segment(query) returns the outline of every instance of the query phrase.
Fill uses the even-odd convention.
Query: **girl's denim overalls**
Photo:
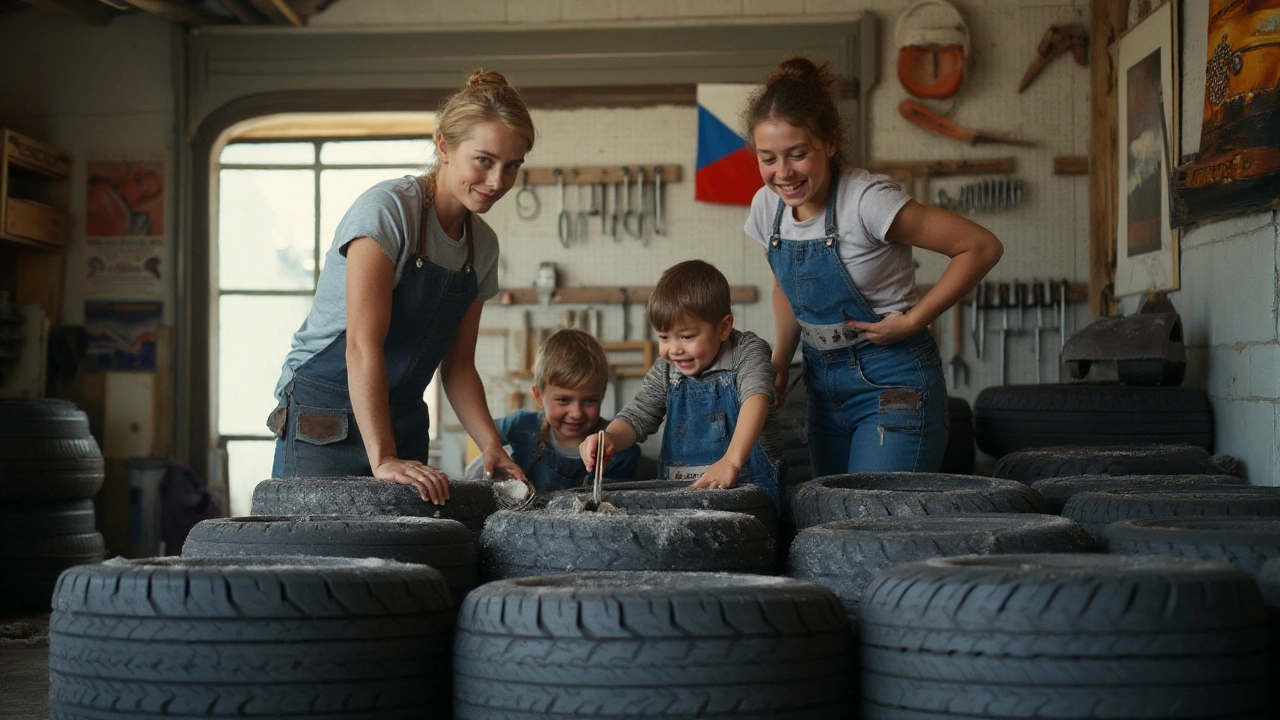
[[[580,457],[571,457],[563,455],[552,446],[551,432],[542,413],[524,412],[514,419],[502,434],[512,449],[511,458],[525,470],[526,476],[540,494],[582,486],[587,478],[585,466]],[[633,480],[640,451],[637,444],[611,458],[602,475],[611,480]]]
[[[788,240],[780,236],[781,219],[788,206],[779,199],[767,250],[769,263],[800,324],[808,402],[806,415],[813,477],[855,472],[886,471],[936,472],[940,466],[948,438],[948,412],[945,382],[938,347],[926,330],[888,347],[862,340],[844,322],[851,319],[871,323],[881,321],[854,286],[835,248],[838,241],[835,212],[839,174],[834,174],[825,210],[825,240]]]
[[[658,478],[691,482],[701,477],[709,467],[724,457],[736,428],[741,405],[736,386],[736,371],[725,370],[703,380],[682,375],[668,383],[666,427],[658,460]],[[739,473],[738,482],[755,484],[767,493],[781,510],[780,479],[785,476],[780,465],[770,461],[757,439],[750,451],[747,461]]]
[[[424,255],[426,235],[427,211],[424,207],[417,252],[410,257],[399,283],[393,288],[391,317],[384,345],[391,416],[397,457],[428,463],[429,417],[423,394],[467,310],[477,296],[478,288],[473,267],[475,250],[469,214],[466,227],[468,258],[461,271],[452,271],[429,261]],[[283,392],[282,407],[273,414],[272,428],[277,434],[272,476],[282,477],[367,476],[373,474],[349,398],[346,356],[346,330],[326,347],[297,368]]]

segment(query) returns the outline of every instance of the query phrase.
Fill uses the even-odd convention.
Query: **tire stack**
[[[87,415],[72,403],[58,400],[0,400],[0,561],[4,564],[0,607],[7,610],[37,611],[47,609],[58,575],[67,568],[101,561],[104,553],[103,537],[97,530],[93,499],[104,481],[104,463],[98,444],[90,433]]]

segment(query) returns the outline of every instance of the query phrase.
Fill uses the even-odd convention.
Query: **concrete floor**
[[[48,706],[48,646],[30,647],[20,643],[0,644],[0,716],[8,720],[45,720],[49,717]],[[0,625],[24,620],[45,629],[48,625],[49,614],[45,614],[0,617]]]

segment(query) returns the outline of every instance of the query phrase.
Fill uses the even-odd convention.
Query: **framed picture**
[[[1118,42],[1118,214],[1115,291],[1116,297],[1151,291],[1167,291],[1179,288],[1177,231],[1172,228],[1170,184],[1173,159],[1178,157],[1178,127],[1176,2],[1165,2],[1122,35]]]

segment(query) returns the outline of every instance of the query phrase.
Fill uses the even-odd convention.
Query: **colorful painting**
[[[1280,0],[1210,0],[1209,9],[1204,109],[1199,151],[1193,160],[1177,168],[1175,182],[1174,223],[1178,226],[1209,219],[1280,208]]]
[[[1169,129],[1178,127],[1174,60],[1177,56],[1175,3],[1167,1],[1120,37],[1118,51],[1118,171],[1119,183],[1115,293],[1117,297],[1145,292],[1175,290],[1179,287],[1178,264],[1178,236],[1171,223],[1170,185],[1172,158],[1177,156],[1176,139]]]
[[[87,341],[88,369],[92,372],[121,371],[154,371],[156,367],[156,342],[158,330],[163,321],[163,305],[159,302],[130,302],[86,301],[84,309],[85,327]]]
[[[92,238],[119,237],[158,237],[164,235],[164,160],[139,160],[135,161],[92,161],[87,164],[86,236]]]

